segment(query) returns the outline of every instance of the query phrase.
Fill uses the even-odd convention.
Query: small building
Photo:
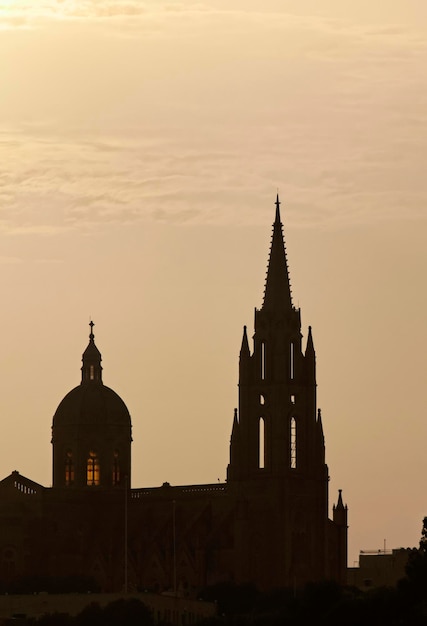
[[[405,570],[409,555],[413,551],[408,548],[397,548],[399,549],[371,551],[361,551],[359,558],[359,567],[348,568],[348,584],[356,587],[362,590],[386,586],[393,587],[397,585],[398,581],[405,577]]]

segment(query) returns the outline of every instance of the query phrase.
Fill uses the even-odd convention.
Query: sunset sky
[[[280,193],[294,304],[301,307],[304,338],[312,324],[318,371],[318,396],[325,431],[331,508],[340,487],[349,509],[349,565],[356,561],[360,550],[417,545],[427,506],[427,313],[427,2],[423,0],[198,0],[0,0],[0,281],[2,293],[0,336],[1,414],[0,478],[15,470],[44,485],[51,486],[51,419],[62,397],[80,381],[81,355],[87,344],[91,316],[95,322],[95,340],[103,355],[104,381],[124,398],[133,421],[133,487],[224,481],[233,413],[237,402],[237,367],[243,324],[253,333],[253,308],[261,306],[276,192]]]

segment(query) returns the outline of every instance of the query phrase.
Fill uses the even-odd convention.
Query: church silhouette
[[[316,360],[311,326],[303,348],[300,311],[292,301],[278,196],[262,307],[255,310],[255,326],[252,347],[244,326],[239,363],[239,397],[233,420],[226,483],[174,486],[166,483],[156,488],[132,488],[131,483],[131,417],[123,400],[103,383],[101,358],[90,322],[89,344],[83,354],[81,384],[69,392],[60,403],[53,418],[52,431],[53,458],[53,486],[47,489],[15,471],[0,482],[0,588],[7,589],[20,580],[86,578],[105,591],[136,589],[196,596],[201,588],[221,582],[252,583],[263,590],[286,586],[297,587],[311,581],[332,579],[345,584],[347,561],[347,511],[340,492],[330,520],[328,514],[328,474],[321,414],[316,401]]]

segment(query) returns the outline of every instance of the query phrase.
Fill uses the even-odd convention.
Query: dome
[[[85,425],[98,425],[125,426],[130,428],[131,424],[131,420],[129,412],[124,402],[117,393],[99,381],[85,384],[84,382],[70,391],[60,403],[53,417],[53,427]]]
[[[81,372],[82,376],[80,385],[72,389],[59,404],[54,415],[52,425],[53,465],[53,486],[61,488],[90,488],[95,487],[110,488],[125,487],[130,485],[132,435],[130,414],[124,402],[116,392],[103,384],[102,377],[101,354],[94,342],[93,321],[90,325],[89,343],[83,354]]]

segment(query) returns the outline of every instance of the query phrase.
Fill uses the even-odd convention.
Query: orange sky
[[[94,318],[96,342],[103,355],[104,381],[123,397],[133,417],[133,487],[224,480],[233,412],[237,402],[237,362],[243,324],[252,329],[254,307],[261,305],[276,190],[280,190],[294,300],[301,308],[304,334],[312,324],[318,367],[318,395],[324,423],[332,505],[339,487],[349,507],[350,565],[362,549],[416,545],[427,508],[424,476],[427,402],[426,377],[427,180],[424,165],[427,135],[427,3],[421,1],[266,0],[262,3],[239,0],[182,1],[56,0],[0,1],[0,272],[2,293],[0,369],[3,381],[0,408],[3,421],[0,476],[16,470],[47,486],[51,481],[50,425],[55,408],[65,393],[79,382],[82,350],[86,347],[90,315]]]

